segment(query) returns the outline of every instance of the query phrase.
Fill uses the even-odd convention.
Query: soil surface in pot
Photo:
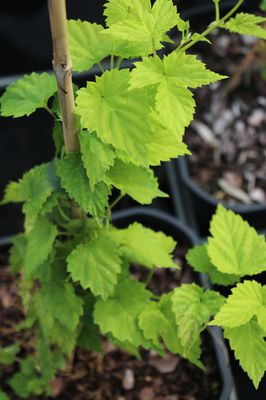
[[[200,186],[218,199],[234,204],[266,203],[266,71],[266,43],[249,36],[242,36],[230,34],[223,30],[214,31],[211,39],[213,44],[210,48],[207,44],[201,44],[197,54],[206,63],[209,68],[231,78],[202,88],[196,92],[197,111],[195,120],[187,130],[185,140],[193,154],[189,158],[189,170],[193,180]]]
[[[206,368],[205,373],[185,360],[168,353],[163,359],[152,351],[141,351],[142,359],[138,360],[133,356],[116,348],[109,342],[103,339],[103,356],[89,353],[81,349],[76,350],[73,362],[67,373],[59,373],[52,383],[52,398],[64,400],[109,400],[218,400],[221,392],[221,381],[209,335],[203,335],[203,354],[202,359]],[[33,338],[31,332],[16,332],[13,326],[23,320],[23,313],[20,299],[19,299],[16,279],[10,273],[7,267],[1,267],[0,272],[0,313],[1,317],[0,334],[0,347],[16,343],[21,344],[21,351],[18,355],[21,359],[30,352]],[[192,280],[192,271],[184,262],[185,247],[178,246],[175,257],[178,264],[183,266],[181,270],[158,270],[150,282],[150,288],[157,294],[167,291],[181,284]],[[5,383],[11,375],[19,368],[16,362],[13,366],[5,367],[1,379]],[[137,267],[132,267],[132,274],[143,280],[147,279],[147,270]],[[6,383],[1,388],[7,392],[12,400],[17,399]],[[31,396],[31,400],[44,398]],[[6,260],[2,259],[2,265],[6,265]]]

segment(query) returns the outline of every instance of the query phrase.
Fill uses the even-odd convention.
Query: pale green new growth
[[[153,171],[149,169],[129,163],[125,163],[117,158],[114,165],[106,174],[104,180],[107,184],[112,185],[117,188],[121,190],[121,195],[127,194],[135,200],[142,204],[150,204],[154,198],[159,197],[167,197],[169,196],[158,189],[158,182],[154,175]]]
[[[212,237],[208,237],[207,251],[211,261],[220,272],[237,275],[241,277],[247,275],[255,275],[265,270],[266,262],[266,243],[264,235],[258,235],[254,228],[250,227],[247,222],[243,220],[240,216],[235,214],[231,211],[226,209],[221,205],[219,205],[217,211],[212,220],[210,230]]]
[[[33,72],[31,75],[27,75],[8,86],[0,101],[1,107],[1,114],[6,117],[11,116],[16,118],[19,117],[32,114],[38,108],[45,108],[48,100],[56,92],[57,88],[55,77],[46,73],[38,74]]]
[[[117,248],[115,243],[106,236],[100,236],[96,238],[78,246],[67,258],[68,269],[74,282],[79,281],[84,290],[90,288],[92,292],[95,296],[100,296],[105,300],[112,294],[117,283],[117,279],[118,275],[121,271],[121,262]]]
[[[122,253],[129,261],[134,262],[149,268],[161,267],[172,268],[177,268],[177,265],[173,262],[171,254],[173,251],[176,245],[174,241],[171,237],[165,235],[161,232],[155,232],[150,229],[145,227],[138,223],[133,223],[126,229],[110,231],[111,238],[122,247],[120,247]]]
[[[207,274],[213,284],[226,285],[232,285],[239,281],[239,276],[220,272],[211,261],[208,255],[207,249],[208,243],[203,245],[196,246],[189,250],[186,256],[187,262],[192,266],[194,270]]]
[[[238,14],[233,18],[232,18],[226,23],[220,26],[232,32],[241,34],[254,36],[262,39],[266,39],[266,29],[259,24],[266,22],[266,18],[242,12]]]
[[[240,283],[233,289],[231,294],[224,305],[210,324],[211,325],[219,325],[225,329],[225,336],[229,339],[231,348],[235,351],[235,357],[239,360],[240,364],[252,380],[256,388],[257,388],[266,370],[266,344],[265,340],[266,336],[266,287],[254,281],[245,281],[244,283]]]

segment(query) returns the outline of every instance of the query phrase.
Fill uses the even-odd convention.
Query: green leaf
[[[79,281],[84,290],[90,288],[92,292],[95,296],[100,296],[105,300],[112,294],[117,283],[117,277],[121,270],[121,262],[116,245],[111,239],[106,236],[100,236],[86,243],[80,245],[71,252],[67,259],[68,269],[74,282]]]
[[[73,70],[78,72],[82,72],[91,69],[93,65],[99,62],[110,54],[109,49],[106,45],[106,40],[103,35],[100,34],[104,29],[102,25],[85,21],[77,20],[68,20],[68,34],[69,46],[72,60],[73,64]]]
[[[106,9],[104,13],[107,17],[108,32],[115,37],[124,39],[129,42],[134,42],[139,44],[139,55],[143,56],[161,48],[162,46],[161,42],[165,41],[166,37],[165,33],[175,26],[177,22],[178,16],[176,12],[176,8],[173,4],[171,0],[157,0],[151,8],[150,0],[138,0],[133,3],[127,0],[110,0],[106,5]]]
[[[266,39],[266,29],[259,25],[266,21],[266,18],[247,13],[241,12],[224,24],[220,26],[232,32],[247,35],[254,36],[262,39]]]
[[[56,349],[51,349],[47,340],[43,335],[39,334],[37,340],[36,346],[37,358],[38,366],[40,370],[42,378],[48,383],[53,379],[56,374],[57,369],[64,367],[65,361],[61,353]]]
[[[193,98],[193,95],[189,89],[167,84],[169,83],[163,83],[159,86],[156,98],[156,109],[161,118],[163,123],[170,131],[177,132],[180,140],[183,136],[185,127],[188,127],[193,119],[194,112],[195,106],[195,102]]]
[[[25,261],[24,270],[26,277],[30,277],[42,263],[44,263],[47,259],[52,250],[54,242],[58,232],[56,226],[49,221],[46,217],[39,217],[36,222],[32,230],[28,235],[27,247],[26,248]]]
[[[154,110],[149,117],[150,128],[152,133],[150,140],[147,146],[148,148],[148,164],[153,166],[161,164],[161,161],[168,161],[172,158],[177,158],[178,156],[182,156],[186,154],[191,154],[187,147],[185,143],[181,142],[177,134],[169,130],[163,123],[159,115]]]
[[[259,384],[266,370],[266,356],[265,333],[257,323],[253,320],[244,325],[234,328],[227,328],[224,333],[225,337],[229,339],[230,347],[234,350],[235,358],[239,360],[241,366],[253,382],[256,389],[258,389]]]
[[[131,279],[130,279],[119,282],[112,297],[105,301],[100,299],[96,301],[94,312],[94,322],[99,325],[101,330],[104,334],[111,333],[114,337],[122,342],[128,342],[136,346],[143,344],[143,336],[141,331],[138,326],[138,317],[148,302],[150,297],[150,293],[145,288],[144,284]]]
[[[150,204],[154,198],[159,197],[168,197],[168,195],[162,192],[158,188],[158,183],[156,179],[152,170],[143,167],[128,163],[125,163],[117,158],[113,167],[106,174],[104,180],[107,184],[112,185],[119,189],[122,195],[128,194],[130,196],[135,200],[142,204]]]
[[[212,263],[208,255],[207,248],[207,244],[203,244],[205,245],[196,246],[188,251],[186,258],[187,262],[192,266],[195,271],[207,274],[213,284],[224,285],[232,285],[239,281],[239,276],[235,275],[223,273],[217,270],[215,266]]]
[[[82,161],[85,168],[90,181],[90,185],[92,190],[94,190],[95,185],[102,180],[104,175],[111,167],[114,163],[115,153],[111,146],[103,143],[101,141],[94,133],[90,133],[83,131],[79,133],[79,140],[80,144]]]
[[[11,387],[18,396],[23,399],[30,398],[34,395],[40,395],[44,393],[50,394],[50,387],[44,379],[37,374],[35,366],[36,362],[33,356],[28,356],[27,358],[22,360],[20,366],[20,371],[14,374],[8,382]]]
[[[58,186],[58,180],[55,176],[54,166],[54,162],[50,162],[35,167],[29,171],[24,174],[22,179],[20,183],[20,191],[22,200],[26,202],[23,207],[23,210],[26,216],[26,225],[31,226],[34,224],[41,210],[48,198],[52,193]]]
[[[239,283],[236,287],[232,289],[232,294],[228,298],[223,306],[211,323],[211,325],[217,325],[228,328],[233,328],[247,323],[254,317],[256,317],[258,323],[264,331],[266,336],[266,285],[264,286],[255,281],[246,281],[242,283]]]
[[[61,154],[62,149],[64,145],[64,136],[63,129],[61,121],[55,121],[52,133],[52,135],[55,147],[56,153],[57,156]]]
[[[0,400],[9,400],[10,399],[6,393],[4,393],[0,388]]]
[[[19,117],[32,114],[36,109],[45,107],[49,98],[57,91],[57,87],[55,77],[46,73],[39,74],[33,73],[30,75],[26,75],[22,78],[9,85],[5,92],[0,99],[1,111],[2,116],[9,117],[7,116]]]
[[[82,301],[75,293],[73,287],[70,283],[54,282],[44,283],[41,288],[37,290],[34,299],[34,305],[44,336],[48,338],[52,334],[54,327],[57,332],[60,325],[66,332],[66,336],[68,331],[72,333],[76,331],[80,317],[83,312]]]
[[[175,248],[176,244],[172,238],[163,234],[162,232],[155,232],[150,229],[143,226],[136,222],[125,229],[116,229],[109,232],[112,239],[121,246],[121,251],[128,260],[151,269],[156,267],[177,268],[177,265],[173,262],[171,254]]]
[[[205,292],[202,288],[195,284],[183,284],[181,287],[174,289],[172,297],[173,311],[175,315],[178,328],[178,334],[182,344],[185,349],[185,354],[189,354],[192,347],[198,342],[200,334],[205,328],[210,319],[211,316],[218,312],[224,302],[223,296],[217,293],[209,290]]]
[[[95,131],[97,135],[104,143],[113,145],[117,149],[126,153],[129,161],[132,161],[138,165],[146,165],[146,155],[147,151],[146,147],[150,134],[147,116],[149,112],[150,102],[149,95],[145,92],[137,90],[128,91],[129,80],[130,74],[129,70],[113,70],[111,71],[106,71],[100,78],[96,78],[96,82],[88,82],[86,87],[78,91],[76,113],[81,116],[81,122],[82,126],[91,132]]]
[[[16,359],[16,356],[20,349],[19,345],[18,344],[15,344],[4,347],[0,347],[0,365],[9,365],[13,364]]]
[[[12,181],[10,182],[9,182],[5,189],[4,197],[0,203],[0,205],[4,205],[10,203],[18,203],[22,201],[21,197],[20,188],[20,184],[21,183]]]
[[[25,234],[19,234],[17,235],[11,239],[12,246],[10,250],[9,263],[11,267],[11,271],[15,274],[20,271],[24,263],[24,261],[26,250],[27,242],[27,238]]]
[[[93,192],[91,189],[89,179],[82,163],[81,158],[79,153],[71,153],[66,155],[64,159],[60,160],[57,160],[57,173],[61,180],[62,187],[64,188],[70,197],[75,199],[81,208],[92,215],[96,217],[104,215],[106,207],[108,203],[108,195],[111,193],[108,187],[104,182],[98,183],[95,187]]]
[[[176,86],[186,88],[197,88],[217,81],[221,79],[225,79],[226,77],[213,72],[207,69],[204,63],[199,60],[193,55],[187,55],[186,53],[176,51],[161,59],[158,57],[146,57],[141,61],[134,64],[137,67],[131,72],[130,85],[131,89],[141,88],[147,86],[155,84],[168,84],[169,87]]]
[[[254,228],[250,227],[248,223],[242,219],[239,215],[234,214],[231,210],[227,210],[221,205],[219,205],[215,214],[212,219],[210,230],[212,237],[208,238],[207,251],[211,261],[220,272],[237,275],[241,277],[247,275],[255,275],[265,270],[266,260],[266,243],[264,235],[258,235]]]

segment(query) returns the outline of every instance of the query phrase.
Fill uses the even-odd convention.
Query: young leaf
[[[53,247],[53,244],[57,235],[57,230],[56,226],[51,223],[46,217],[39,217],[36,222],[32,230],[28,235],[28,239],[27,244],[25,258],[24,270],[26,277],[30,277],[36,270],[40,265],[46,261]]]
[[[81,116],[81,122],[82,126],[91,132],[95,131],[98,137],[106,144],[111,144],[117,149],[123,151],[127,154],[129,161],[132,160],[139,165],[146,165],[146,147],[150,134],[147,118],[149,111],[149,97],[142,91],[134,90],[128,91],[129,80],[130,74],[129,70],[113,70],[107,71],[99,78],[97,78],[95,83],[91,82],[87,83],[87,87],[78,90],[76,113]]]
[[[177,86],[185,88],[197,88],[217,81],[226,77],[213,72],[207,69],[204,63],[199,60],[193,55],[188,55],[185,53],[176,51],[167,56],[162,59],[158,57],[146,57],[141,61],[135,63],[136,68],[132,70],[130,81],[130,88],[133,89],[140,88],[155,84],[163,84],[167,83],[169,87],[173,86]]]
[[[223,273],[217,270],[215,266],[212,263],[208,255],[207,248],[207,244],[196,246],[188,251],[186,258],[187,262],[192,266],[195,271],[207,274],[213,284],[224,285],[232,285],[239,281],[239,276],[230,274]]]
[[[111,333],[114,337],[122,342],[127,341],[135,346],[140,346],[143,342],[143,336],[141,331],[138,326],[138,317],[148,302],[150,297],[150,293],[145,288],[144,284],[131,279],[127,279],[119,282],[112,297],[105,301],[101,299],[96,301],[94,312],[94,322],[99,325],[101,330],[104,334]]]
[[[48,198],[57,187],[58,185],[58,180],[55,176],[54,166],[54,162],[50,162],[35,167],[29,171],[24,174],[22,179],[20,183],[20,191],[21,199],[26,202],[23,207],[23,210],[30,225],[34,224],[43,206]]]
[[[16,360],[16,356],[20,349],[20,348],[18,344],[14,344],[4,347],[0,347],[0,365],[11,365]]]
[[[175,248],[176,244],[172,238],[163,234],[162,232],[155,232],[150,229],[143,226],[139,223],[135,222],[126,229],[113,230],[109,233],[112,239],[121,246],[121,251],[128,260],[151,269],[156,267],[177,268],[177,265],[173,262],[171,254]]]
[[[266,18],[247,13],[241,12],[227,22],[220,26],[232,32],[247,35],[254,36],[262,39],[266,39],[266,29],[259,25],[266,21]]]
[[[18,182],[13,181],[9,182],[5,189],[4,197],[0,203],[0,205],[4,205],[10,203],[18,203],[22,201],[21,197],[20,188],[20,183]]]
[[[0,99],[1,109],[1,114],[6,117],[11,116],[16,118],[31,114],[38,108],[45,107],[49,98],[56,92],[57,88],[55,77],[46,73],[39,74],[33,73],[30,75],[26,75],[22,78],[9,85],[5,92]]]
[[[75,293],[73,287],[70,283],[54,282],[50,282],[42,285],[42,287],[36,291],[34,298],[34,305],[44,336],[48,338],[53,332],[54,327],[58,333],[58,326],[64,328],[64,331],[75,332],[79,322],[80,317],[83,313],[82,301]]]
[[[118,159],[115,162],[113,167],[106,174],[104,180],[107,184],[112,185],[120,190],[122,195],[127,194],[137,201],[142,204],[150,204],[154,198],[159,197],[168,197],[168,195],[160,191],[158,187],[158,183],[156,179],[152,170],[143,167],[128,163],[125,163]]]
[[[166,32],[176,25],[178,17],[176,9],[171,0],[156,0],[152,7],[149,0],[137,0],[133,3],[126,0],[110,0],[106,5],[105,15],[107,16],[107,23],[109,27],[108,31],[112,36],[124,39],[130,42],[134,42],[139,44],[139,55],[143,56],[149,54],[162,47],[161,41],[162,42],[166,40]]]
[[[81,158],[79,153],[69,153],[61,160],[57,160],[57,173],[61,180],[62,187],[64,188],[70,197],[75,199],[81,208],[95,217],[103,216],[108,202],[108,196],[111,192],[105,183],[101,182],[96,185],[93,192],[90,186],[90,182],[85,169],[82,163]]]
[[[264,235],[258,235],[254,228],[250,227],[248,223],[242,219],[239,215],[234,214],[231,210],[227,210],[221,205],[219,205],[215,214],[212,219],[211,224],[210,231],[212,235],[208,240],[207,250],[211,261],[220,272],[237,275],[241,277],[247,275],[255,275],[265,270],[266,260],[266,243]]]
[[[258,323],[264,331],[266,336],[266,286],[263,286],[255,281],[246,281],[242,283],[239,283],[236,287],[232,289],[232,294],[228,298],[223,306],[211,323],[211,325],[218,325],[227,328],[234,328],[238,326],[243,325],[250,321],[254,317],[256,317]]]
[[[229,340],[230,346],[234,351],[235,358],[239,360],[241,366],[253,382],[256,389],[258,389],[259,384],[266,370],[266,356],[265,333],[257,323],[253,320],[244,325],[234,328],[226,328],[224,333],[225,337]]]
[[[80,144],[82,161],[85,168],[90,181],[90,185],[92,190],[94,190],[95,185],[103,179],[105,172],[109,170],[114,163],[115,153],[111,146],[103,143],[101,141],[94,133],[90,133],[83,131],[79,133],[79,140]]]
[[[27,242],[27,238],[25,234],[19,234],[17,235],[11,239],[12,246],[10,250],[9,265],[10,263],[12,273],[16,274],[16,273],[20,271],[24,263],[24,261],[26,250]]]
[[[117,277],[121,270],[121,262],[117,248],[115,243],[106,236],[100,236],[84,244],[81,244],[73,250],[67,259],[68,269],[74,282],[79,281],[84,290],[90,288],[92,292],[95,296],[100,296],[105,300],[112,294],[117,283]]]
[[[210,290],[205,292],[202,288],[195,284],[183,284],[181,287],[174,289],[172,297],[173,311],[175,315],[178,328],[178,334],[182,344],[185,349],[185,353],[189,353],[192,347],[199,339],[200,334],[206,326],[211,316],[218,312],[224,301],[223,297],[219,294]]]

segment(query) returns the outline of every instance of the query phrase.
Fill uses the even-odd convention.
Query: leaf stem
[[[124,195],[120,193],[120,194],[113,202],[112,204],[111,202],[110,208],[109,206],[110,210],[124,197]]]
[[[71,220],[72,219],[68,217],[63,210],[59,204],[58,205],[58,210],[61,215],[66,221],[70,222]]]
[[[116,68],[117,69],[119,70],[122,62],[123,60],[123,58],[122,57],[118,57]]]
[[[215,7],[215,21],[218,22],[220,21],[220,8],[219,4],[220,0],[213,0]]]
[[[145,282],[146,287],[149,285],[152,279],[155,272],[155,269],[152,269],[149,273]]]
[[[104,69],[101,63],[102,62],[98,62],[97,64],[101,72],[104,73]]]
[[[57,117],[53,111],[49,108],[47,104],[44,103],[42,106],[42,108],[44,108],[56,121],[57,119]]]
[[[181,45],[180,50],[185,51],[204,38],[210,33],[222,24],[234,14],[242,4],[243,4],[244,0],[238,0],[237,4],[221,19],[213,23],[201,34],[195,38],[190,42],[183,47]]]
[[[112,54],[110,58],[110,70],[114,69],[114,55]]]

